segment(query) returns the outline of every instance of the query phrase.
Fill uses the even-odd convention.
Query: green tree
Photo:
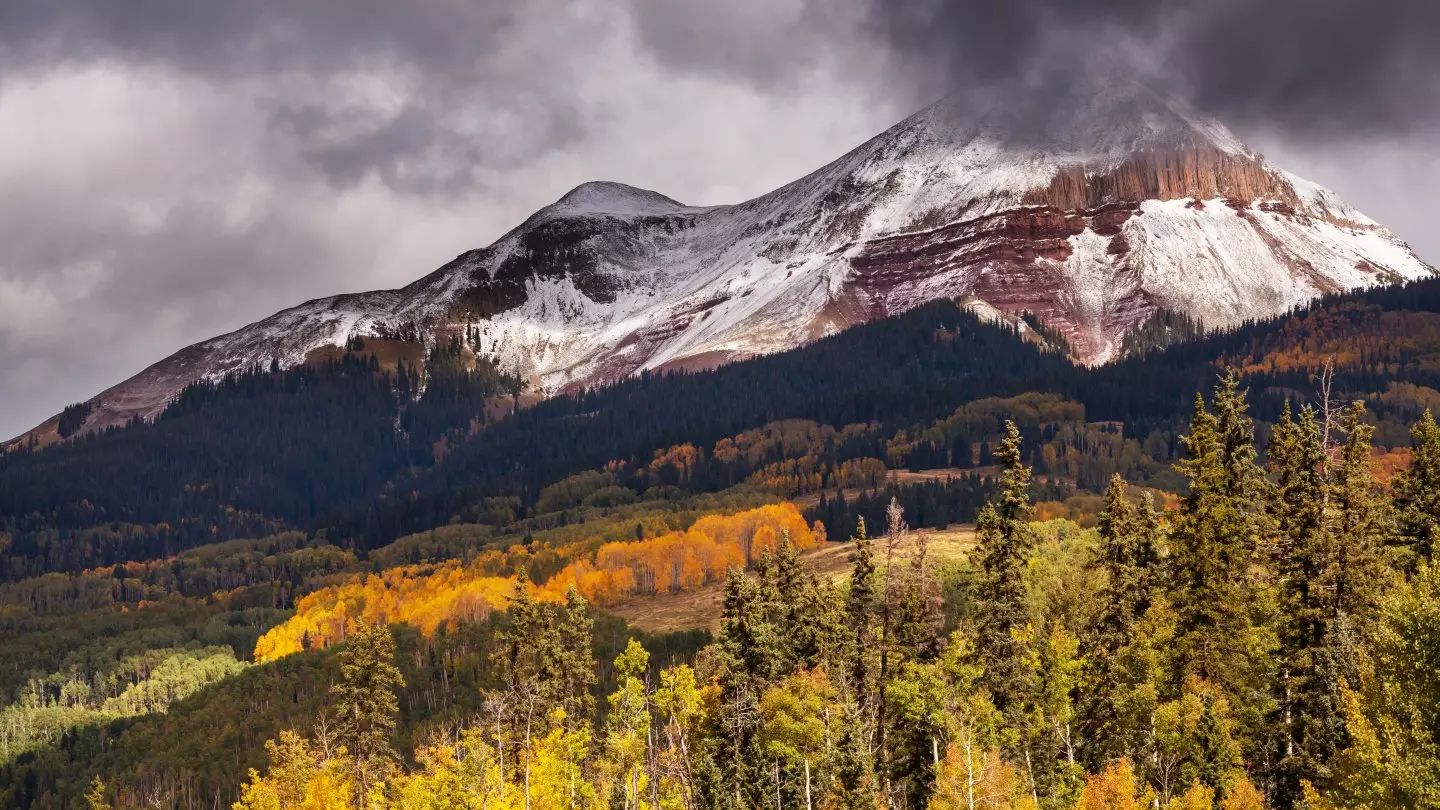
[[[394,756],[391,745],[398,712],[396,690],[404,686],[404,679],[394,663],[395,647],[389,627],[379,624],[361,624],[340,654],[341,679],[332,688],[337,738],[347,749],[351,758],[358,806],[370,806],[371,789],[380,784],[392,769]]]
[[[782,794],[781,773],[799,769],[803,775],[803,797],[807,810],[815,806],[812,770],[819,763],[827,766],[841,712],[836,693],[823,670],[806,671],[801,669],[764,692],[759,705],[761,723],[758,735],[761,750],[774,762],[775,786],[777,800]]]
[[[96,775],[92,780],[89,789],[84,797],[88,810],[112,810],[112,806],[108,802],[106,798],[106,783]]]
[[[730,802],[737,808],[746,806],[748,790],[749,805],[763,801],[763,773],[757,770],[759,763],[754,747],[760,696],[775,674],[778,644],[773,626],[766,615],[766,606],[758,585],[736,567],[726,573],[720,634],[714,649],[715,667],[720,690],[714,776],[716,800]]]
[[[1025,627],[1027,620],[1024,568],[1034,551],[1034,538],[1024,525],[1030,514],[1029,490],[1032,470],[1022,462],[1020,433],[1013,421],[1006,421],[1004,438],[993,454],[1002,471],[996,496],[980,511],[977,524],[983,574],[979,591],[979,647],[984,660],[986,682],[997,705],[1006,712],[1019,708],[1025,689],[1024,648],[1014,634]]]
[[[617,688],[610,696],[606,748],[618,782],[623,786],[624,810],[638,809],[651,777],[645,767],[649,760],[651,721],[648,695],[644,680],[650,655],[638,641],[631,639],[615,661]]]
[[[1373,476],[1371,468],[1371,450],[1374,428],[1364,422],[1365,410],[1363,403],[1357,401],[1343,412],[1339,425],[1346,438],[1339,465],[1335,472],[1331,496],[1335,518],[1336,545],[1331,570],[1326,583],[1333,595],[1330,610],[1331,619],[1342,614],[1352,617],[1362,629],[1367,626],[1377,607],[1387,573],[1384,551],[1385,542],[1392,535],[1393,517],[1389,502]]]
[[[1115,698],[1128,687],[1131,673],[1126,665],[1137,623],[1141,622],[1154,600],[1158,523],[1152,499],[1147,495],[1138,509],[1128,498],[1125,481],[1116,474],[1107,489],[1097,528],[1100,543],[1089,568],[1103,576],[1102,600],[1084,640],[1086,699],[1081,709],[1083,737],[1095,751],[1089,762],[1097,766],[1120,755],[1113,745],[1120,742],[1121,712],[1125,704]]]
[[[1399,511],[1400,533],[1418,559],[1429,561],[1432,557],[1437,540],[1440,536],[1440,428],[1428,408],[1411,430],[1411,463],[1409,468],[1398,474],[1394,482],[1394,498]]]
[[[660,674],[660,684],[653,697],[653,703],[662,720],[667,746],[659,764],[678,787],[685,810],[696,810],[699,804],[697,783],[703,739],[707,730],[704,726],[705,716],[705,695],[698,686],[694,669],[684,664],[664,669]]]
[[[1343,688],[1349,744],[1336,758],[1327,798],[1330,806],[1374,810],[1398,810],[1402,808],[1440,808],[1440,569],[1423,563],[1413,577],[1384,598],[1369,660],[1361,663],[1359,690]]]
[[[845,606],[845,621],[852,638],[850,650],[850,687],[863,703],[869,703],[868,662],[872,647],[874,613],[877,595],[876,568],[873,556],[873,543],[867,538],[864,518],[859,518],[855,539],[854,558]]]
[[[1331,483],[1324,478],[1327,460],[1320,427],[1314,410],[1307,406],[1295,420],[1288,403],[1274,428],[1267,452],[1276,483],[1272,491],[1270,508],[1276,531],[1274,562],[1279,588],[1279,679],[1280,708],[1276,726],[1279,736],[1278,799],[1287,805],[1298,797],[1301,781],[1314,778],[1321,764],[1313,747],[1318,726],[1326,721],[1320,714],[1323,685],[1316,678],[1317,655],[1324,645],[1333,612],[1324,582],[1335,555],[1335,539],[1325,509]]]
[[[1253,716],[1247,724],[1253,728],[1268,710],[1262,697],[1269,692],[1264,680],[1271,667],[1267,656],[1272,645],[1260,606],[1265,603],[1252,578],[1258,546],[1268,530],[1265,506],[1268,486],[1255,462],[1253,424],[1246,411],[1245,395],[1233,370],[1222,377],[1214,396],[1214,414],[1209,411],[1202,397],[1197,396],[1190,434],[1181,438],[1188,456],[1178,465],[1190,488],[1171,524],[1169,535],[1172,597],[1178,620],[1177,649],[1180,679],[1194,676],[1220,685],[1236,705],[1244,706]]]
[[[1078,655],[1079,640],[1056,621],[1043,637],[1035,638],[1025,633],[1028,651],[1026,662],[1030,677],[1030,688],[1027,697],[1026,724],[1022,731],[1025,739],[1026,763],[1034,791],[1059,807],[1069,805],[1083,781],[1084,769],[1079,762],[1078,750],[1082,743],[1077,733],[1075,700],[1085,663]]]
[[[583,723],[595,713],[595,701],[592,692],[596,677],[593,649],[594,622],[589,605],[582,595],[573,586],[567,590],[564,606],[559,619],[555,649],[556,660],[553,666],[557,676],[555,682],[561,689],[560,703],[565,710],[568,724],[573,728],[577,723]]]

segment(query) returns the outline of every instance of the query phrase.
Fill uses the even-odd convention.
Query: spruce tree
[[[904,571],[904,581],[898,604],[895,635],[897,649],[909,660],[928,661],[934,658],[941,650],[943,617],[941,613],[942,599],[940,593],[940,585],[930,558],[928,538],[925,534],[917,533],[912,536],[913,557]]]
[[[829,806],[839,810],[874,810],[878,807],[869,737],[864,718],[864,709],[860,706],[851,702],[846,708],[841,719],[841,726],[834,756],[834,781]]]
[[[557,662],[558,680],[563,686],[562,703],[566,711],[568,725],[572,728],[587,721],[594,713],[595,701],[592,692],[596,677],[592,645],[594,622],[588,602],[573,586],[567,590],[565,606],[557,629],[559,658]]]
[[[873,545],[866,535],[866,529],[863,517],[858,520],[855,541],[854,558],[845,608],[845,621],[851,635],[850,664],[851,689],[862,706],[868,704],[869,679],[867,662],[872,648],[872,626],[877,593],[876,578],[876,568],[873,556]]]
[[[1223,377],[1214,394],[1214,415],[1207,409],[1203,397],[1197,396],[1190,434],[1181,438],[1188,456],[1178,466],[1190,487],[1170,531],[1172,591],[1178,619],[1177,650],[1182,677],[1195,676],[1220,684],[1243,705],[1251,702],[1256,669],[1252,615],[1254,589],[1249,572],[1265,526],[1264,502],[1268,486],[1255,463],[1253,424],[1246,412],[1245,397],[1232,370]]]
[[[357,806],[369,806],[370,788],[380,782],[393,766],[392,738],[398,712],[396,690],[404,686],[404,679],[394,663],[394,642],[388,626],[361,624],[340,655],[341,680],[330,689],[337,699],[334,707],[337,739],[347,748],[353,763],[353,773],[357,795]]]
[[[727,803],[737,808],[759,805],[766,781],[755,740],[759,720],[759,700],[766,687],[775,677],[778,643],[767,613],[767,605],[760,586],[737,568],[730,568],[725,582],[721,626],[715,652],[720,698],[715,758],[720,784],[715,791]],[[762,555],[760,567],[768,572],[768,555]]]
[[[1394,484],[1395,503],[1399,511],[1399,533],[1418,558],[1427,561],[1432,558],[1437,539],[1440,539],[1440,428],[1428,408],[1411,430],[1411,463],[1408,469],[1397,475]]]
[[[1024,645],[1015,638],[1014,631],[1023,630],[1027,622],[1024,568],[1034,549],[1034,538],[1024,525],[1030,514],[1029,491],[1032,470],[1023,464],[1019,431],[1014,422],[1006,420],[1004,438],[993,454],[1002,468],[998,492],[978,515],[977,526],[983,573],[979,595],[979,646],[985,669],[987,685],[1001,711],[1018,711],[1025,689],[1026,678]]]
[[[1339,465],[1335,472],[1331,500],[1335,518],[1336,550],[1327,583],[1333,596],[1330,611],[1331,619],[1341,615],[1351,616],[1362,630],[1367,627],[1377,608],[1387,571],[1384,556],[1384,544],[1391,534],[1394,523],[1390,505],[1374,479],[1371,467],[1371,440],[1375,429],[1364,421],[1365,411],[1363,403],[1356,401],[1342,413],[1340,427],[1346,438]]]
[[[1104,575],[1105,587],[1101,594],[1102,603],[1085,638],[1084,660],[1089,671],[1082,721],[1083,739],[1091,741],[1094,751],[1086,750],[1087,756],[1095,766],[1122,754],[1121,707],[1115,698],[1132,685],[1126,682],[1131,676],[1125,665],[1137,625],[1151,605],[1155,581],[1157,516],[1148,493],[1139,509],[1128,499],[1125,481],[1118,474],[1113,477],[1105,494],[1105,506],[1099,517],[1097,531],[1101,543],[1091,567]]]
[[[1316,657],[1325,640],[1331,614],[1323,580],[1333,558],[1336,545],[1324,513],[1328,483],[1324,477],[1326,458],[1321,429],[1314,410],[1306,406],[1295,420],[1287,403],[1268,445],[1269,463],[1275,478],[1270,507],[1276,530],[1274,565],[1278,579],[1280,608],[1277,632],[1280,641],[1278,694],[1279,706],[1276,728],[1278,735],[1277,801],[1286,806],[1298,797],[1302,780],[1316,778],[1318,764],[1309,746],[1318,724],[1322,722]]]

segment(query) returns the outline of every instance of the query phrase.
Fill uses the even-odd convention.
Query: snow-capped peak
[[[590,181],[575,187],[546,209],[553,212],[574,215],[606,215],[622,217],[647,216],[659,216],[685,211],[702,210],[691,208],[659,193],[616,182]]]
[[[583,183],[487,248],[469,252],[401,290],[320,299],[182,351],[95,398],[87,430],[159,411],[186,382],[273,360],[297,364],[326,346],[341,347],[353,336],[398,335],[427,342],[454,333],[480,334],[479,351],[525,373],[541,392],[611,380],[646,369],[693,368],[790,348],[855,323],[899,312],[938,297],[964,298],[970,306],[1012,317],[1028,312],[1067,337],[1078,362],[1101,363],[1117,355],[1126,334],[1160,311],[1182,312],[1212,328],[1281,312],[1323,293],[1420,277],[1434,272],[1405,245],[1329,191],[1270,165],[1220,123],[1135,81],[1082,78],[1057,83],[1026,83],[987,94],[952,94],[823,167],[768,194],[730,206],[690,207],[659,193],[612,182]]]

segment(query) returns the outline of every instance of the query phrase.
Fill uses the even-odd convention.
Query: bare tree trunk
[[[774,769],[775,777],[776,794],[777,804],[777,810],[783,810],[781,799],[780,768],[778,759],[776,760]]]
[[[813,810],[813,806],[811,794],[811,785],[810,764],[808,759],[804,760],[805,788],[806,804],[807,810]]]
[[[1033,765],[1030,748],[1027,746],[1025,750],[1025,755],[1027,776],[1032,793],[1032,798],[1036,806],[1039,807],[1038,794],[1038,790],[1033,771]]]

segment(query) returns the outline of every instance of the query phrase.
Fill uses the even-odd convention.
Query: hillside
[[[1135,739],[1170,756],[1182,778],[1137,761],[1136,778],[1176,804],[1195,790],[1259,790],[1274,807],[1292,806],[1302,766],[1270,756],[1291,728],[1274,720],[1297,637],[1286,616],[1318,615],[1274,606],[1302,595],[1272,585],[1293,563],[1290,506],[1306,465],[1283,468],[1299,407],[1318,402],[1316,373],[1333,368],[1332,399],[1364,402],[1359,421],[1337,421],[1336,437],[1362,437],[1320,484],[1332,503],[1373,511],[1324,518],[1316,578],[1338,577],[1336,549],[1363,550],[1361,645],[1376,651],[1395,627],[1428,639],[1403,601],[1421,599],[1427,505],[1400,482],[1431,469],[1440,441],[1409,430],[1426,408],[1440,407],[1440,279],[1326,298],[1288,315],[1156,349],[1164,331],[1124,361],[1081,367],[1028,331],[988,321],[948,299],[854,327],[797,349],[703,371],[640,377],[497,411],[512,383],[455,347],[428,354],[424,373],[358,346],[311,365],[261,370],[189,388],[161,418],[0,457],[5,582],[0,584],[1,689],[0,800],[21,807],[77,806],[94,774],[123,805],[237,802],[251,766],[267,780],[265,743],[290,729],[316,743],[338,700],[330,691],[361,627],[393,625],[405,687],[396,689],[396,790],[438,790],[449,765],[484,750],[446,748],[455,728],[502,729],[508,765],[493,772],[512,797],[524,788],[513,755],[553,764],[508,710],[524,693],[504,654],[524,591],[545,629],[517,636],[551,639],[574,609],[571,587],[595,614],[583,657],[594,686],[549,697],[584,725],[545,725],[547,735],[614,728],[606,696],[633,684],[615,659],[633,637],[650,652],[649,689],[688,667],[718,695],[806,688],[794,671],[835,673],[820,704],[836,712],[849,700],[887,706],[886,735],[926,755],[884,765],[897,790],[916,797],[959,778],[928,758],[966,711],[1000,711],[984,701],[914,720],[905,697],[931,672],[950,694],[980,696],[962,676],[1000,604],[1048,634],[1016,637],[1018,661],[1098,680],[1102,662],[1145,660],[1138,685],[1058,686],[1043,705],[1026,690],[1013,699],[1037,712],[1069,712],[1078,746],[1073,768],[1046,724],[1036,790],[1062,809],[1117,762],[1093,695],[1155,695],[1158,726],[1125,720]],[[857,546],[862,519],[880,554],[899,538],[863,627],[881,627],[883,605],[921,611],[889,650],[882,691],[879,647],[860,654],[871,687],[854,687],[855,657],[826,622],[844,607]],[[997,546],[945,528],[979,521],[994,533],[994,506],[1026,467],[1023,590],[996,602]],[[1205,506],[1217,456],[1186,442],[1212,418],[1233,438],[1246,479],[1242,508]],[[1250,528],[1203,528],[1229,514],[1259,521],[1247,565],[1220,569],[1228,596],[1217,598],[1183,574],[1223,557],[1193,544],[1249,535]],[[1136,571],[1159,607],[1117,630],[1108,622],[1114,572]],[[723,768],[766,764],[787,802],[799,805],[803,768],[750,753]],[[609,784],[614,748],[593,742],[575,765],[576,784]],[[1256,646],[1202,659],[1214,621]],[[1365,701],[1346,711],[1386,722],[1384,691],[1352,680]],[[1014,779],[1025,773],[1001,737],[986,737],[991,764]],[[1192,393],[1212,391],[1227,366],[1242,375],[1245,403],[1223,381],[1198,417]],[[1144,493],[1166,508],[1152,525],[1116,503],[1142,503]],[[734,653],[748,627],[777,653]],[[779,564],[788,536],[814,579]],[[1340,796],[1356,771],[1336,770],[1324,789]],[[1126,499],[1104,494],[1116,474],[1132,484]],[[995,734],[1031,727],[1001,712]],[[706,719],[697,739],[729,741]],[[887,533],[894,509],[913,530]],[[656,789],[681,789],[656,765]],[[1403,661],[1378,676],[1403,684]],[[1207,727],[1216,749],[1189,746]],[[1212,605],[1254,605],[1254,612],[1210,611]],[[1104,545],[1152,542],[1155,553]],[[743,586],[727,570],[752,569]]]
[[[688,443],[707,454],[718,441],[777,420],[800,418],[834,426],[877,422],[882,436],[945,416],[967,401],[1047,391],[1083,405],[1090,420],[1119,423],[1127,439],[1163,442],[1170,456],[1189,407],[1173,392],[1204,390],[1224,363],[1244,368],[1254,381],[1257,413],[1267,421],[1277,417],[1283,397],[1312,395],[1316,370],[1334,353],[1338,391],[1369,398],[1378,415],[1409,423],[1439,384],[1431,363],[1440,285],[1429,282],[1328,300],[1311,310],[1093,369],[1076,366],[1002,325],[989,324],[951,302],[938,302],[899,317],[863,325],[795,351],[690,374],[649,376],[539,402],[507,418],[488,419],[483,402],[507,384],[482,370],[454,371],[455,385],[433,385],[415,400],[413,378],[376,370],[355,356],[347,368],[259,372],[243,384],[198,388],[159,419],[51,448],[0,455],[0,529],[12,537],[4,557],[8,577],[157,556],[218,537],[242,537],[283,528],[326,528],[331,537],[368,549],[458,519],[525,513],[545,487],[570,475],[618,460],[642,468],[659,452]],[[741,479],[706,462],[691,470],[703,487],[730,486]],[[1381,439],[1390,446],[1406,443],[1404,428],[1382,426]],[[312,376],[324,385],[299,385]]]

